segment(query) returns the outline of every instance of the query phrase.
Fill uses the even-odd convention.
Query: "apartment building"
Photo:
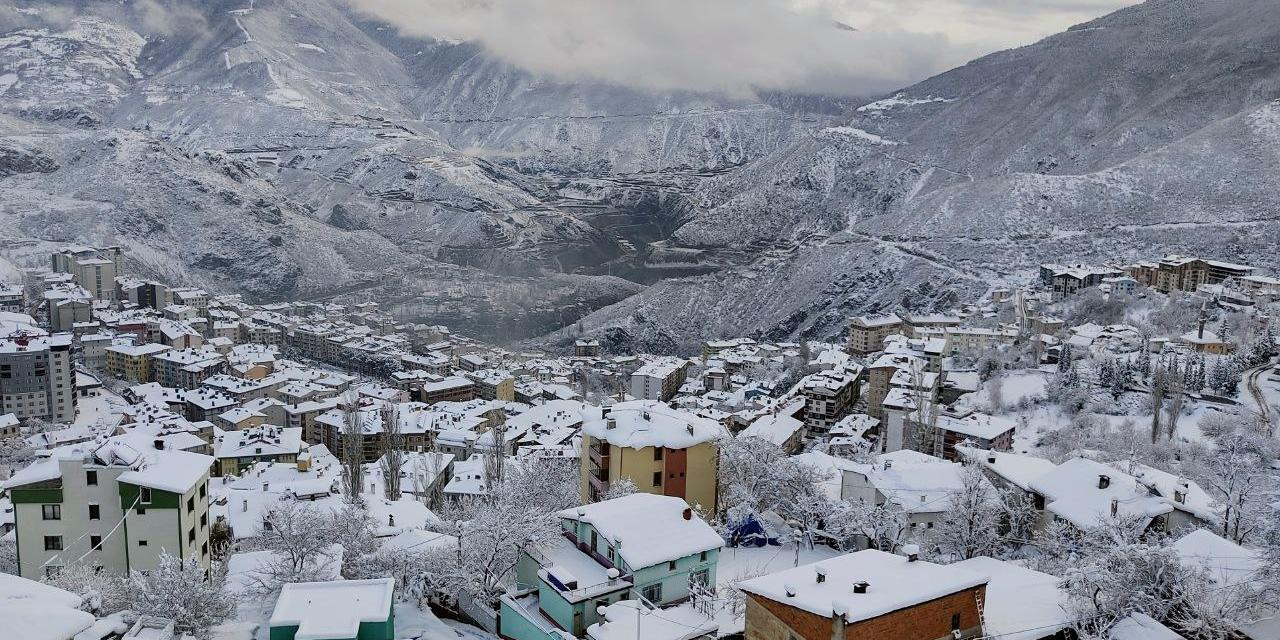
[[[717,488],[718,448],[715,441],[727,432],[720,423],[650,400],[638,400],[615,404],[603,419],[587,422],[583,428],[581,464],[581,488],[585,503],[598,501],[607,493],[611,483],[628,478],[640,492],[679,497],[707,513],[714,513],[717,508]]]
[[[114,345],[106,348],[106,363],[108,375],[134,383],[145,383],[153,380],[153,356],[169,351],[170,347],[155,343],[147,343],[135,345]]]
[[[686,602],[695,590],[714,591],[718,556],[724,540],[681,499],[640,493],[558,512],[561,534],[523,547],[517,567],[516,590],[500,599],[500,636],[514,640],[542,640],[572,637],[615,637],[608,634],[591,635],[589,630],[617,620],[599,615],[604,607],[642,598],[655,609],[651,615],[662,617],[666,609]],[[637,626],[626,625],[627,637],[652,638]],[[686,633],[677,637],[692,639],[703,635]]]
[[[108,300],[116,300],[116,278],[122,271],[122,251],[120,247],[99,248],[83,246],[70,246],[52,254],[51,264],[54,272],[70,274],[74,283],[87,290],[95,299]]]
[[[209,349],[186,349],[161,352],[152,356],[152,372],[154,381],[165,387],[185,389],[193,389],[209,378],[226,373],[228,366],[225,358],[217,352]]]
[[[668,359],[645,364],[630,375],[630,395],[638,399],[666,401],[675,396],[687,378],[688,362],[684,360]]]
[[[808,438],[826,435],[832,426],[851,413],[859,397],[859,390],[864,370],[856,365],[847,365],[844,368],[817,373],[806,378],[802,386],[802,393],[805,399],[805,424]]]
[[[904,329],[903,320],[895,314],[889,314],[860,316],[850,319],[847,352],[853,355],[865,355],[877,352],[882,350],[884,339],[891,335],[901,333]]]
[[[1060,299],[1074,294],[1085,289],[1095,287],[1102,283],[1109,278],[1117,278],[1126,275],[1122,269],[1108,267],[1098,267],[1080,264],[1072,265],[1045,264],[1040,266],[1040,279],[1043,285],[1052,292],[1054,300]]]
[[[1213,260],[1175,255],[1170,255],[1154,262],[1142,262],[1124,267],[1127,274],[1142,284],[1166,293],[1176,290],[1181,291],[1196,291],[1201,284],[1218,284],[1229,278],[1242,278],[1253,274],[1255,268],[1245,265]]]
[[[207,569],[210,562],[208,480],[212,457],[183,451],[153,449],[139,450],[115,437],[102,444],[87,443],[66,449],[18,472],[2,486],[9,490],[14,504],[20,575],[34,580],[55,574],[63,567],[81,563],[119,575],[153,569],[162,554],[195,559]]]
[[[58,334],[51,336],[32,336],[21,334],[0,338],[0,414],[12,413],[20,419],[36,418],[48,421],[70,423],[76,418],[77,396],[74,388],[75,374],[72,355],[72,338],[70,334]]]

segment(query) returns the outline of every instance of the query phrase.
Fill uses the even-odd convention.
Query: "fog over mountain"
[[[1190,250],[1275,268],[1280,192],[1280,11],[1266,0],[1152,0],[1071,28],[1029,46],[994,53],[930,78],[1017,9],[983,20],[1008,3],[953,0],[907,2],[898,22],[879,29],[851,18],[884,10],[875,2],[784,4],[768,0],[701,2],[680,21],[662,20],[690,3],[448,3],[387,0],[59,1],[0,3],[0,272],[43,263],[52,247],[68,242],[121,243],[137,271],[264,300],[369,296],[409,319],[447,322],[488,338],[557,343],[575,323],[615,345],[668,351],[712,336],[754,334],[776,338],[835,336],[849,313],[911,306],[923,308],[975,297],[996,281],[1023,278],[1041,260],[1095,260]],[[939,36],[921,7],[976,13],[968,29]],[[1084,0],[1044,5],[1066,16],[1125,4]],[[578,37],[620,20],[629,38]]]

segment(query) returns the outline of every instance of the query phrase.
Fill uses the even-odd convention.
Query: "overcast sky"
[[[360,10],[393,24],[405,34],[478,42],[494,55],[510,64],[564,80],[600,80],[649,89],[715,91],[747,96],[756,88],[868,95],[899,88],[989,52],[1021,45],[1132,3],[1136,0],[347,0]]]

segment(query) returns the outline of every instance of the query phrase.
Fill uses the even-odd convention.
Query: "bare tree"
[[[937,424],[942,408],[935,402],[934,387],[925,385],[926,374],[923,361],[914,360],[909,364],[911,377],[913,409],[905,415],[910,436],[904,444],[910,449],[931,455],[938,455]]]
[[[1168,401],[1165,407],[1166,417],[1165,430],[1167,434],[1167,438],[1172,439],[1175,435],[1180,415],[1184,402],[1185,377],[1175,363],[1166,371],[1164,377],[1168,397]]]
[[[385,495],[388,500],[398,500],[401,496],[401,476],[406,456],[405,443],[398,405],[387,401],[379,408],[383,432],[380,445],[380,462],[384,483]]]
[[[1158,367],[1153,374],[1150,386],[1150,399],[1152,416],[1151,433],[1151,440],[1153,444],[1158,441],[1161,430],[1161,423],[1160,419],[1164,398],[1166,383],[1167,371],[1162,367]]]
[[[496,411],[493,420],[494,424],[490,427],[491,437],[491,445],[484,455],[485,480],[487,487],[487,493],[491,494],[504,483],[506,448],[505,434],[506,430],[506,417],[504,411]]]
[[[348,503],[356,504],[362,501],[361,495],[363,488],[364,473],[363,434],[363,418],[360,412],[358,395],[352,393],[344,394],[343,415],[343,429],[340,436],[341,448],[342,479],[345,499]]]

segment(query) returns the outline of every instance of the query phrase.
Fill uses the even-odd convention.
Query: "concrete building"
[[[12,413],[20,419],[36,418],[53,422],[70,423],[76,418],[77,396],[75,392],[75,374],[72,356],[72,338],[70,334],[58,334],[51,336],[20,335],[0,337],[0,414]]]
[[[106,348],[106,361],[107,373],[114,377],[134,383],[145,383],[153,380],[153,356],[169,351],[170,347],[154,343],[146,343],[138,345],[114,345]]]
[[[208,480],[212,457],[183,451],[165,450],[139,450],[115,438],[99,445],[87,443],[66,449],[18,472],[4,484],[14,502],[20,576],[36,579],[56,574],[62,567],[82,563],[119,575],[153,569],[162,554],[195,559],[206,569],[210,562]]]
[[[351,580],[291,583],[283,586],[269,621],[269,636],[271,640],[294,640],[298,638],[336,640],[392,640],[396,637],[393,610],[395,581],[392,577],[366,580]]]
[[[843,368],[814,374],[805,379],[802,390],[805,400],[805,425],[809,437],[819,437],[825,435],[833,425],[851,413],[858,399],[863,370],[856,365],[847,365]]]
[[[666,401],[674,397],[687,378],[688,362],[683,360],[673,359],[668,359],[645,364],[630,375],[630,395],[638,399]]]
[[[883,315],[859,316],[850,320],[847,350],[851,355],[865,355],[882,350],[884,339],[890,335],[902,332],[904,327],[902,319],[895,314],[885,314]]]
[[[629,401],[614,405],[603,419],[586,422],[583,429],[581,464],[581,487],[585,503],[599,501],[607,492],[611,483],[628,478],[640,492],[679,497],[707,514],[717,510],[717,489],[718,449],[715,440],[727,432],[720,423],[653,401]]]
[[[1176,290],[1189,292],[1195,291],[1203,284],[1219,284],[1229,278],[1240,278],[1252,275],[1255,269],[1247,265],[1175,255],[1169,255],[1156,262],[1142,262],[1127,266],[1124,270],[1138,282],[1166,293]]]
[[[524,546],[517,566],[517,590],[501,599],[500,636],[514,640],[547,640],[551,638],[584,637],[590,626],[605,622],[598,613],[601,608],[641,597],[660,610],[652,612],[661,617],[663,609],[685,602],[695,589],[713,590],[716,583],[716,568],[723,539],[681,499],[640,493],[558,512],[562,535]],[[629,627],[629,631],[637,634],[639,627]]]
[[[122,251],[120,247],[97,248],[84,246],[69,246],[53,254],[51,262],[53,272],[71,274],[73,282],[87,290],[96,300],[116,300],[116,278],[122,271]]]
[[[1040,279],[1043,285],[1051,291],[1055,300],[1069,296],[1085,289],[1095,287],[1102,283],[1109,278],[1117,278],[1126,275],[1121,269],[1109,267],[1097,267],[1080,264],[1070,265],[1045,264],[1040,266]]]

